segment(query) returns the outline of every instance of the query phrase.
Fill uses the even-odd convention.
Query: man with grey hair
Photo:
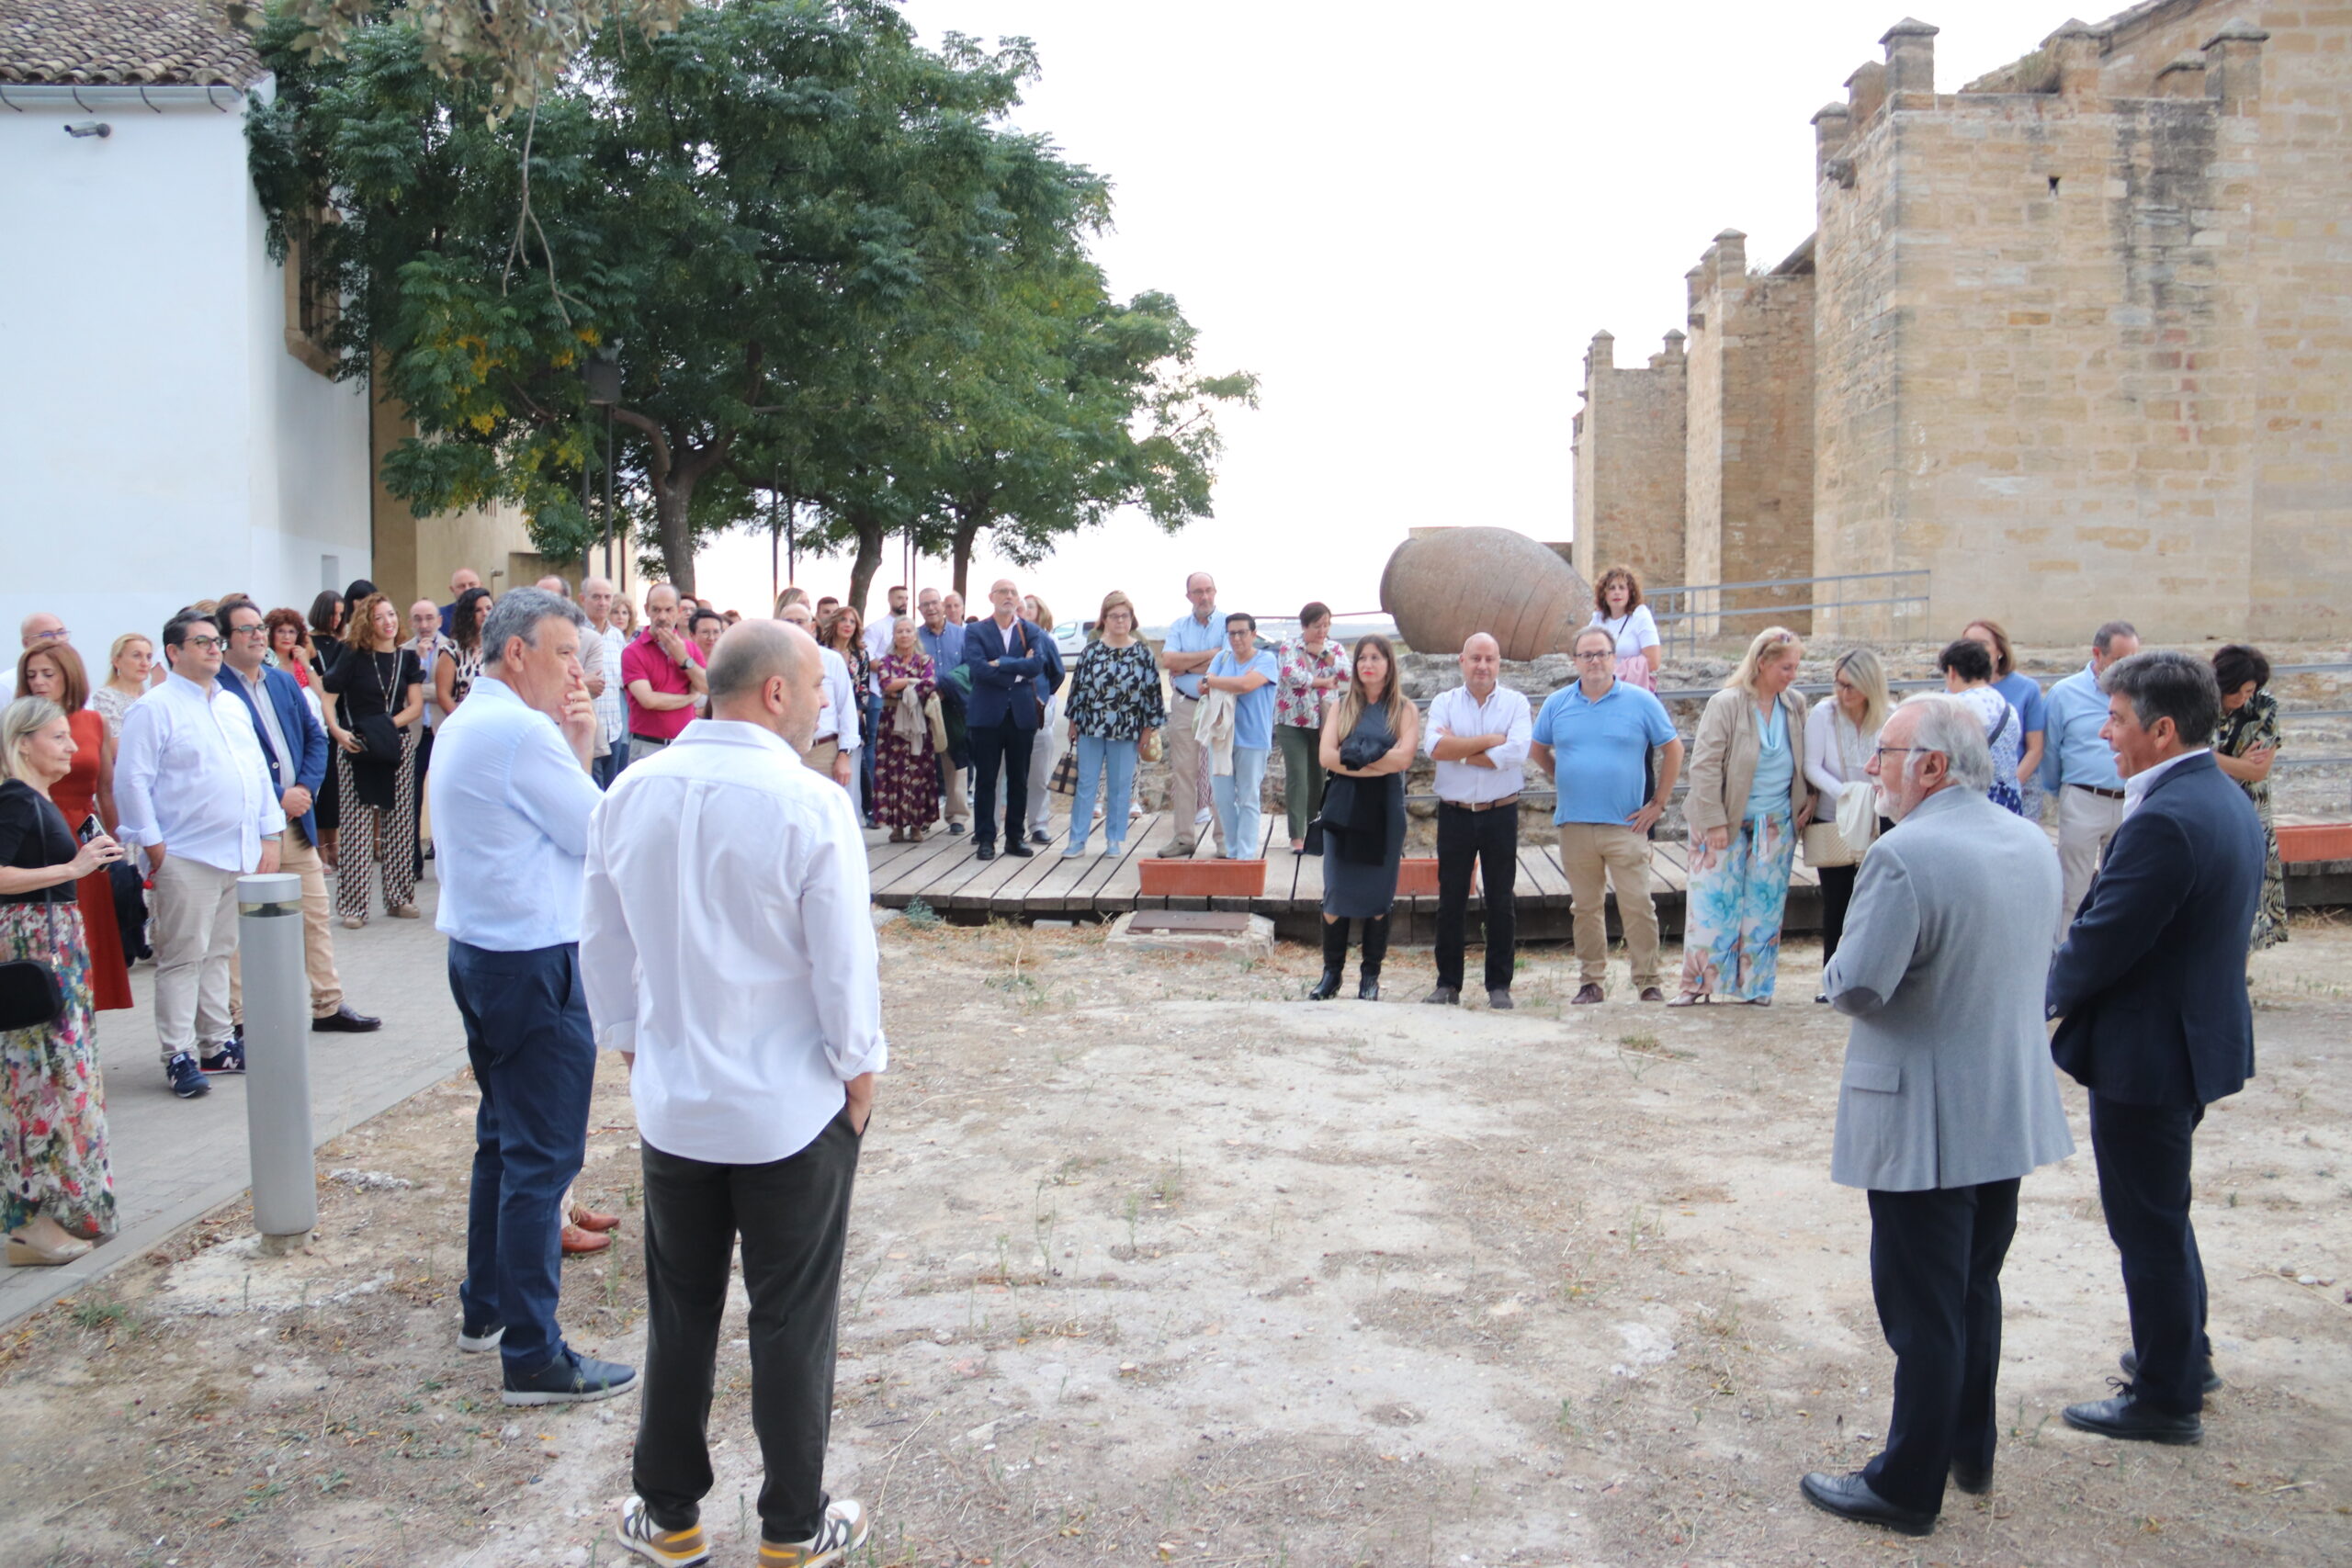
[[[1875,784],[1880,814],[1897,824],[1862,861],[1845,932],[1823,982],[1833,1005],[1853,1019],[1842,1077],[1830,1174],[1836,1184],[1866,1190],[1872,1227],[1870,1263],[1882,1328],[1896,1359],[1885,1448],[1857,1473],[1804,1475],[1801,1491],[1816,1507],[1917,1536],[1930,1533],[1950,1479],[1973,1495],[1989,1487],[1997,1428],[1995,1406],[2001,1331],[2000,1270],[2014,1235],[2021,1176],[2073,1151],[2048,1056],[2038,987],[2062,892],[2058,861],[2044,832],[1988,799],[1993,769],[1980,718],[1948,695],[1911,698],[1890,716],[1865,771]]]
[[[2051,1045],[2057,1064],[2088,1089],[2089,1123],[2106,1222],[2120,1256],[2134,1346],[2121,1359],[2128,1382],[2118,1397],[2066,1406],[2068,1425],[2110,1437],[2182,1445],[2200,1440],[2203,1395],[2218,1388],[2206,1326],[2207,1286],[2190,1218],[2192,1138],[2208,1105],[2238,1091],[2254,1071],[2252,1019],[2245,981],[2246,938],[2259,897],[2266,855],[2261,822],[2243,791],[2215,765],[2210,742],[2222,710],[2212,667],[2184,652],[2154,651],[2115,662],[2103,675],[2109,708],[2104,732],[2126,787],[2121,818],[2084,904],[2048,970],[2047,1013],[2061,1021]]]
[[[35,612],[24,617],[20,624],[20,648],[25,650],[62,644],[70,644],[71,633],[59,616],[46,612]],[[11,660],[0,667],[0,705],[16,697],[16,660]]]
[[[1224,619],[1216,608],[1216,585],[1209,572],[1189,574],[1184,587],[1190,609],[1169,626],[1161,656],[1162,668],[1169,672],[1171,695],[1163,735],[1170,774],[1169,814],[1172,835],[1158,852],[1164,858],[1187,858],[1193,852],[1199,829],[1196,809],[1200,795],[1210,789],[1205,747],[1194,733],[1204,673],[1226,644]],[[1227,852],[1223,821],[1213,813],[1209,817],[1216,850],[1221,859]],[[1244,846],[1240,852],[1254,853],[1254,846]]]
[[[429,791],[443,880],[436,925],[448,938],[447,972],[480,1095],[470,1192],[459,1349],[502,1352],[504,1404],[524,1406],[608,1398],[634,1385],[634,1369],[584,1356],[566,1344],[557,1321],[562,1195],[582,1168],[596,1060],[579,956],[583,868],[592,815],[602,797],[588,772],[596,716],[578,661],[585,615],[571,601],[537,589],[515,589],[497,601],[481,631],[482,667],[465,702],[441,725]]]
[[[2046,745],[2041,774],[2042,787],[2056,799],[2064,919],[2071,920],[2087,891],[2098,862],[2122,817],[2124,786],[2103,735],[2109,704],[2100,682],[2109,666],[2140,651],[2139,635],[2129,621],[2112,620],[2097,628],[2086,669],[2053,683],[2045,699]]]
[[[690,724],[668,750],[629,770],[605,797],[589,830],[582,959],[598,1039],[628,1060],[645,1186],[647,1319],[646,1388],[620,1529],[622,1545],[660,1563],[699,1563],[708,1553],[698,1510],[712,1483],[707,1421],[738,1238],[749,1317],[752,1419],[766,1472],[759,1500],[762,1562],[836,1563],[865,1539],[869,1525],[857,1502],[830,1499],[821,1485],[835,1375],[836,1320],[849,1203],[876,1076],[887,1066],[864,840],[850,796],[802,766],[828,699],[821,650],[797,625],[751,621],[722,633],[708,664],[711,717]]]
[[[824,698],[810,738],[796,750],[803,766],[831,779],[846,790],[854,778],[860,738],[856,728],[855,688],[845,660],[834,649],[818,646]],[[814,638],[815,615],[804,601],[786,604],[775,619]]]
[[[620,662],[628,640],[611,618],[616,592],[609,579],[589,575],[581,581],[578,602],[590,619],[581,642],[583,676],[597,715],[596,737],[592,750],[592,774],[600,788],[608,788],[615,775],[627,765],[625,699],[621,685]]]

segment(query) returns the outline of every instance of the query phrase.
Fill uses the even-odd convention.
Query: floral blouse
[[[1328,706],[1338,698],[1349,674],[1348,651],[1344,645],[1335,638],[1327,638],[1319,655],[1308,650],[1302,638],[1283,645],[1278,659],[1274,724],[1319,730]],[[1318,694],[1311,683],[1319,678],[1336,679],[1343,684]]]
[[[1159,670],[1148,645],[1138,639],[1121,649],[1098,641],[1091,645],[1074,665],[1066,706],[1072,734],[1120,740],[1137,740],[1145,729],[1160,728],[1167,721]]]
[[[2250,751],[2260,749],[2275,750],[2282,746],[2278,700],[2259,689],[2234,712],[2223,714],[2214,745],[2217,753],[2241,759]],[[2267,781],[2235,781],[2267,821],[2271,811],[2271,784]]]

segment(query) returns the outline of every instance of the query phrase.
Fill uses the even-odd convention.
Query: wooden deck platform
[[[1274,812],[1264,818],[1265,889],[1258,897],[1147,897],[1141,894],[1139,866],[1170,834],[1163,815],[1148,814],[1132,823],[1122,858],[1102,854],[1099,830],[1087,856],[1064,859],[1068,823],[1057,820],[1054,842],[1027,858],[1002,855],[986,863],[976,860],[970,838],[936,829],[920,844],[892,844],[879,833],[867,834],[874,902],[900,909],[917,900],[957,924],[1045,919],[1102,921],[1136,908],[1244,910],[1268,916],[1283,940],[1315,940],[1322,894],[1321,861],[1290,854],[1284,818]],[[1555,840],[1521,840],[1516,896],[1519,937],[1527,940],[1566,940],[1571,933],[1571,900]],[[1654,848],[1650,886],[1667,935],[1679,935],[1686,878],[1684,845],[1660,841]],[[1794,871],[1786,924],[1790,931],[1817,930],[1820,917],[1815,873],[1800,865]],[[1432,941],[1437,901],[1433,896],[1398,899],[1394,941]],[[1473,893],[1472,940],[1476,941],[1484,900]],[[1212,847],[1204,831],[1194,858],[1209,858]],[[1612,895],[1610,924],[1616,930]]]

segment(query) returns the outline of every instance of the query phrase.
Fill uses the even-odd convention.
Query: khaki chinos
[[[1572,893],[1574,944],[1580,966],[1580,984],[1600,986],[1605,981],[1608,950],[1605,913],[1605,890],[1613,886],[1636,990],[1661,986],[1659,924],[1650,886],[1651,848],[1646,836],[1623,825],[1568,823],[1558,825],[1560,861]]]
[[[280,850],[279,872],[300,875],[304,935],[303,948],[312,1018],[329,1018],[337,1012],[345,998],[334,952],[330,899],[325,878],[325,868],[316,847],[304,839],[298,823],[289,821]],[[237,1024],[243,1023],[241,961],[232,956],[230,1013]]]
[[[1172,819],[1170,847],[1180,853],[1190,854],[1197,843],[1197,802],[1203,791],[1206,749],[1194,734],[1194,723],[1200,700],[1170,690],[1168,728],[1163,731],[1171,781],[1169,792],[1169,812]],[[1222,819],[1212,810],[1210,823],[1216,852],[1221,856],[1227,851]]]

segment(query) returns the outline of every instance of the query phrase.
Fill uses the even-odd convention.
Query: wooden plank
[[[1532,889],[1537,899],[1544,904],[1565,904],[1569,897],[1569,886],[1557,858],[1556,842],[1539,841],[1522,844],[1519,858],[1521,889]]]
[[[1035,918],[1038,913],[1059,914],[1059,896],[1055,897],[1049,908],[1045,907],[1038,892],[1048,880],[1059,874],[1074,881],[1077,869],[1062,862],[1057,847],[1031,845],[1032,853],[999,887],[991,898],[991,907],[1010,918]],[[1021,856],[1005,857],[1021,861]]]
[[[1140,888],[1140,863],[1153,855],[1165,829],[1165,814],[1152,813],[1138,820],[1130,831],[1126,855],[1093,886],[1091,897],[1095,912],[1109,917],[1136,908],[1164,908],[1164,898],[1143,897]]]
[[[960,853],[963,860],[970,859],[969,837],[948,834],[943,827],[935,827],[921,844],[901,847],[908,852],[890,863],[887,878],[875,881],[876,897],[902,902],[909,897],[921,897],[931,903],[929,889],[935,879]]]
[[[999,894],[1009,883],[1035,869],[1034,859],[1008,854],[1001,843],[991,862],[978,863],[971,875],[948,895],[949,907],[961,909],[985,908],[997,913]]]
[[[1158,831],[1159,814],[1147,813],[1130,823],[1121,856],[1115,858],[1105,855],[1090,863],[1090,868],[1072,893],[1073,908],[1100,908],[1109,885],[1125,869],[1133,882],[1132,863],[1148,854],[1151,847],[1148,839]]]

